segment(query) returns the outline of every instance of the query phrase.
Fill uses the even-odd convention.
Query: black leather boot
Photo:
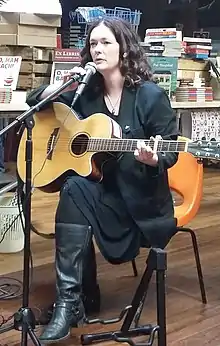
[[[82,322],[85,314],[82,298],[82,275],[83,263],[86,252],[91,240],[91,227],[81,225],[58,223],[56,226],[55,238],[56,242],[56,262],[55,260],[57,279],[57,299],[53,311],[52,318],[39,339],[43,344],[58,342],[67,338],[70,334],[71,327],[75,327]]]
[[[93,241],[89,246],[88,244],[88,250],[85,255],[85,261],[83,261],[83,265],[82,288],[82,298],[86,315],[92,315],[96,314],[100,312],[101,304],[101,297],[100,290],[99,286],[97,282],[97,273],[96,256]],[[54,306],[52,303],[48,308],[45,309],[40,317],[39,321],[38,321],[40,325],[47,325],[50,321],[52,317]]]

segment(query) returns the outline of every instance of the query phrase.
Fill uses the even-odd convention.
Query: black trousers
[[[56,223],[63,223],[87,225],[92,227],[92,233],[102,254],[109,263],[116,264],[126,262],[131,260],[138,255],[140,244],[140,232],[127,211],[125,203],[118,193],[107,189],[100,183],[93,182],[78,176],[74,176],[67,179],[60,193],[60,198],[56,213]]]

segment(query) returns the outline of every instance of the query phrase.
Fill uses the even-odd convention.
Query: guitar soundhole
[[[80,134],[82,135],[78,135],[72,142],[71,149],[73,153],[73,154],[77,155],[81,155],[85,153],[87,151],[88,141],[88,137],[84,134]]]

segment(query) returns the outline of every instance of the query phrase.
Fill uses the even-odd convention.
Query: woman
[[[104,167],[104,180],[100,183],[95,183],[76,175],[68,178],[62,189],[56,215],[55,237],[56,241],[56,251],[57,297],[51,321],[39,339],[43,344],[62,340],[69,335],[71,326],[75,326],[84,318],[84,306],[82,296],[82,284],[89,272],[90,276],[88,291],[97,288],[95,259],[91,239],[93,234],[100,250],[106,260],[114,264],[129,261],[137,256],[141,246],[152,246],[164,248],[176,231],[172,200],[168,184],[167,169],[175,164],[177,160],[177,153],[158,154],[140,141],[134,153],[127,153],[119,156]],[[82,51],[82,68],[89,61],[95,62],[98,72],[92,78],[88,86],[75,105],[75,110],[85,118],[96,112],[105,113],[121,125],[124,137],[143,139],[158,135],[173,140],[177,140],[177,129],[176,120],[165,92],[152,82],[148,64],[136,33],[131,30],[129,24],[118,19],[106,19],[97,22],[92,25],[87,37],[85,47]],[[43,86],[30,95],[27,102],[32,105],[45,97],[54,90],[54,86]],[[70,105],[74,96],[74,91],[68,91],[60,96],[55,100]],[[89,266],[86,270],[82,270],[86,260]]]

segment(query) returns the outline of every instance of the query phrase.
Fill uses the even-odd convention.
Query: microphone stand
[[[35,125],[33,117],[34,113],[38,112],[45,105],[60,94],[65,89],[73,83],[80,80],[82,76],[75,74],[69,80],[41,101],[22,114],[15,118],[13,122],[0,131],[0,137],[21,122],[26,127],[27,133],[25,152],[26,169],[25,190],[25,205],[24,216],[25,222],[24,233],[25,237],[24,242],[23,276],[23,289],[22,306],[14,315],[14,322],[13,326],[1,331],[0,333],[14,329],[22,332],[21,339],[21,346],[27,346],[28,334],[35,346],[41,346],[41,344],[34,332],[36,322],[34,314],[29,307],[29,291],[30,275],[29,271],[30,255],[30,243],[31,221],[31,210],[32,180],[32,172],[33,150],[32,131]]]

